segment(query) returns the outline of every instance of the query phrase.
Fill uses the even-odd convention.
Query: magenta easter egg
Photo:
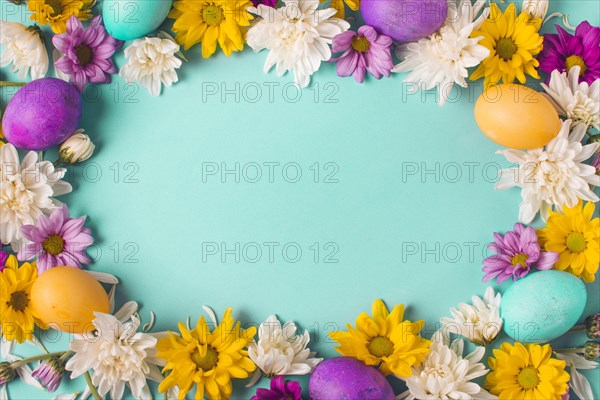
[[[18,148],[37,151],[53,147],[64,141],[78,129],[82,114],[82,102],[80,94],[74,86],[67,82],[54,78],[42,78],[31,82],[20,88],[7,105],[2,121],[2,129],[7,141]]]
[[[446,18],[448,10],[448,5],[447,0],[361,0],[360,6],[360,10],[365,23],[375,28],[378,32],[391,37],[396,40],[402,42],[412,42],[430,35],[440,28]]]
[[[327,359],[319,364],[311,375],[309,383],[309,392],[311,400],[326,400],[337,399],[360,400],[395,400],[393,389],[382,373],[373,367],[366,365],[357,359],[346,357],[336,357],[338,358]]]

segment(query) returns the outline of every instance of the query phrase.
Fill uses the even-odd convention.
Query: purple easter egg
[[[366,365],[357,359],[346,357],[338,357],[323,361],[316,368],[312,374],[309,383],[309,392],[311,400],[395,400],[395,396],[391,386],[382,373],[373,367]]]
[[[7,105],[2,121],[2,129],[7,141],[16,147],[35,151],[47,149],[56,146],[68,138],[78,129],[82,114],[82,102],[80,94],[74,86],[67,82],[54,78],[41,78],[33,81],[20,88]]]
[[[440,28],[446,18],[448,10],[448,5],[447,0],[361,0],[360,9],[362,15],[365,23],[373,27],[379,32],[401,42],[412,42],[430,35]]]

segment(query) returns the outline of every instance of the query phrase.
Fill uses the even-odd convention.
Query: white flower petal
[[[52,400],[75,400],[80,393],[81,392],[75,392],[73,393],[69,393],[59,394],[55,396],[54,396]]]
[[[123,323],[131,318],[134,313],[137,312],[138,308],[138,303],[134,301],[130,301],[126,303],[114,314],[114,315],[116,319]]]
[[[29,385],[45,391],[45,389],[32,375],[32,370],[26,363],[16,368],[16,373],[20,378],[22,382]]]
[[[119,283],[119,281],[117,277],[111,274],[107,273],[93,271],[85,270],[85,271],[91,275],[97,280],[102,283],[114,285]]]
[[[594,395],[590,384],[586,377],[577,371],[573,364],[571,364],[570,375],[571,375],[570,386],[575,393],[579,399],[593,399]]]

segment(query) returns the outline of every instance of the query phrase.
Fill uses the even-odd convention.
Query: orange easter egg
[[[109,299],[107,293],[98,281],[81,269],[67,266],[59,266],[43,272],[36,280],[31,291],[31,303],[37,312],[41,320],[52,328],[65,332],[81,334],[95,329],[91,322],[95,318],[93,312],[109,313]]]
[[[503,84],[490,87],[484,91],[475,104],[475,118],[479,127],[488,138],[501,145],[509,148],[525,150],[541,147],[549,143],[559,132],[561,123],[557,112],[550,102],[540,93],[523,85],[513,84]]]

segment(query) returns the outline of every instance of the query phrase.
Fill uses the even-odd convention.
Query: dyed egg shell
[[[109,299],[107,293],[98,281],[94,279],[91,275],[80,269],[67,266],[60,266],[48,270],[39,275],[32,288],[31,295],[31,301],[41,320],[53,328],[61,331],[82,334],[95,329],[91,322],[95,318],[93,312],[109,313]]]
[[[485,135],[493,141],[505,147],[523,150],[538,148],[548,144],[559,132],[561,123],[557,112],[550,102],[540,93],[523,85],[513,84],[501,84],[487,89],[478,99],[474,108],[476,122]]]
[[[515,340],[527,343],[546,343],[562,335],[571,329],[577,322],[584,310],[587,298],[586,288],[580,279],[569,273],[556,270],[534,272],[513,283],[504,294],[501,303],[500,314],[504,321],[504,331]]]
[[[346,357],[338,357],[325,360],[318,365],[310,377],[309,386],[309,392],[311,400],[327,400],[336,399],[359,400],[394,400],[395,398],[393,390],[390,384],[385,378],[383,374],[373,367],[366,365],[357,359]]]
[[[2,130],[8,142],[19,148],[38,151],[53,147],[64,141],[78,129],[82,114],[82,101],[78,90],[71,84],[57,78],[42,78],[31,82],[20,88],[7,105],[2,121]]]
[[[380,33],[389,36],[398,41],[403,42],[410,42],[426,37],[438,30],[445,20],[448,10],[448,5],[447,0],[362,0],[360,4],[360,10],[365,23],[372,26]]]
[[[155,1],[141,0],[104,0],[102,14],[105,27],[108,33],[115,38],[121,40],[133,40],[145,36],[154,31],[161,25],[166,18],[171,8],[172,0],[159,0]]]

